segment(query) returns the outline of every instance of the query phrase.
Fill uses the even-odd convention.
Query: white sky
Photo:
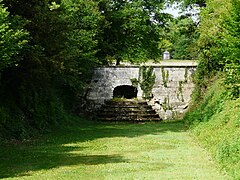
[[[174,18],[175,16],[175,18],[186,13],[191,13],[196,15],[191,17],[193,18],[192,19],[195,21],[199,20],[198,19],[198,15],[197,14],[199,13],[199,9],[197,7],[193,9],[190,9],[184,12],[180,12],[182,11],[178,8],[177,9],[177,4],[172,5],[174,6],[169,7],[165,7],[165,11],[164,9],[163,12],[168,13],[173,15]]]
[[[177,6],[173,7],[175,6],[171,7],[167,7],[163,12],[171,14],[175,17],[176,17],[180,16],[179,12],[180,14],[180,10],[175,7]]]

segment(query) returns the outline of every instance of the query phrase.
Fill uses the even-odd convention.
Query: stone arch
[[[113,98],[123,98],[130,99],[137,98],[137,94],[138,92],[136,87],[129,85],[119,85],[121,86],[116,86],[113,91]]]

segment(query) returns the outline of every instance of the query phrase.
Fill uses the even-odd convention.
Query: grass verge
[[[221,78],[212,84],[209,88],[204,98],[203,102],[200,103],[198,102],[194,104],[198,104],[195,108],[186,115],[185,120],[191,127],[192,131],[201,143],[208,149],[223,168],[235,179],[240,179],[240,99],[231,100],[227,98],[226,94],[226,90],[222,87]]]
[[[198,146],[187,130],[182,122],[158,123],[132,124],[110,124],[91,122],[81,120],[73,125],[56,130],[56,131],[46,135],[40,139],[34,141],[1,145],[0,150],[0,178],[23,179],[122,179],[218,179],[226,179],[226,176],[220,174],[211,159],[202,148]]]

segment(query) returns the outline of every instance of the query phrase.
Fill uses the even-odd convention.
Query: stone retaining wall
[[[192,81],[192,76],[196,67],[195,65],[181,66],[167,65],[169,66],[153,66],[156,77],[155,83],[152,90],[152,99],[148,102],[159,114],[163,119],[171,119],[175,118],[179,116],[185,112],[188,106],[191,99],[191,95],[194,88],[194,85]],[[128,66],[122,67],[114,66],[112,67],[102,67],[96,68],[92,80],[87,98],[93,104],[95,109],[99,108],[105,101],[113,98],[113,91],[115,87],[123,85],[132,85],[131,79],[135,78],[138,79],[139,77],[139,66]],[[138,90],[137,97],[138,99],[142,99],[142,91],[139,85],[137,89]],[[164,84],[163,75],[163,71],[165,73],[165,77],[169,73],[168,79],[165,78],[165,86]]]

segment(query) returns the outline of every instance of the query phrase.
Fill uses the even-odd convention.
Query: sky
[[[169,7],[165,7],[165,10],[162,12],[168,13],[173,15],[174,18],[175,16],[175,18],[180,16],[181,15],[185,14],[186,12],[189,13],[196,14],[194,15],[196,16],[192,16],[192,18],[194,21],[198,21],[198,15],[195,15],[198,14],[199,10],[195,8],[193,11],[193,9],[191,10],[189,9],[188,11],[184,12],[181,13],[181,11],[178,7],[177,9],[177,4],[172,5],[174,6]]]
[[[180,11],[180,10],[175,7],[177,6],[172,6],[174,7],[168,7],[163,11],[166,13],[172,14],[175,18],[176,17],[181,16],[179,15]]]

